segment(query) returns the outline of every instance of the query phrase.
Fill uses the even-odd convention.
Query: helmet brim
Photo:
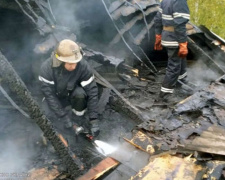
[[[83,57],[81,53],[78,53],[78,55],[74,55],[65,57],[60,56],[57,54],[55,54],[55,58],[60,61],[68,63],[77,63],[82,60]]]

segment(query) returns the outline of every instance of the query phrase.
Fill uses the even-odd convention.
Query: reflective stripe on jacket
[[[97,117],[98,90],[96,83],[95,83],[93,74],[91,68],[85,60],[80,61],[77,65],[75,70],[71,71],[67,71],[62,65],[58,67],[52,67],[52,58],[51,58],[42,63],[39,79],[41,82],[41,89],[50,107],[59,118],[65,115],[65,113],[59,100],[59,98],[68,98],[77,86],[81,86],[85,91],[87,95],[87,106],[90,119],[96,119]]]
[[[162,45],[168,47],[178,47],[179,43],[186,42],[187,40],[186,28],[186,24],[189,20],[190,18],[190,14],[187,2],[187,0],[163,0],[160,5],[159,11],[157,13],[154,20],[155,24],[155,33],[158,34],[162,34]],[[174,28],[174,32],[171,32],[163,30],[163,26],[173,26]]]

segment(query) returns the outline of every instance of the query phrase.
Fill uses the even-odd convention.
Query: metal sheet
[[[200,137],[195,138],[191,143],[187,143],[185,144],[185,148],[192,150],[204,152],[210,153],[214,154],[225,155],[225,128],[224,128],[221,126],[211,126],[207,131],[203,131]]]

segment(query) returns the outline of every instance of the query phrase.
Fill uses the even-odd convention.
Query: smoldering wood
[[[140,136],[134,136],[132,140],[129,140],[131,144],[142,149],[146,150],[148,143],[143,143],[145,142],[143,137],[146,136],[151,138],[151,143],[149,143],[156,153],[167,150],[176,149],[179,143],[179,147],[183,147],[182,152],[186,150],[192,152],[196,150],[201,152],[216,153],[221,155],[225,155],[222,149],[220,151],[220,145],[222,145],[224,140],[225,129],[224,123],[221,123],[217,116],[221,117],[225,117],[224,104],[225,88],[225,84],[220,82],[219,80],[210,85],[206,88],[198,92],[186,99],[177,104],[172,110],[168,110],[163,112],[159,115],[159,119],[146,121],[138,125],[137,129],[144,133],[144,136]],[[216,110],[218,110],[219,115],[215,113],[212,113]],[[215,127],[210,127],[214,124],[218,125]],[[184,144],[189,143],[187,148]],[[196,138],[196,144],[194,139],[192,138]],[[220,79],[224,77],[222,76]]]
[[[112,91],[116,94],[119,99],[119,102],[118,100],[113,103],[117,104],[116,106],[124,111],[126,111],[127,115],[128,115],[137,121],[145,121],[145,117],[142,116],[142,112],[137,108],[130,103],[118,90],[105,79],[100,75],[97,71],[93,70],[95,77],[104,83],[108,88],[112,89]]]
[[[3,82],[7,84],[11,90],[15,93],[24,105],[28,110],[30,117],[34,120],[44,133],[44,135],[52,144],[55,149],[59,154],[60,157],[69,171],[72,175],[79,174],[84,167],[79,158],[75,156],[73,152],[71,151],[70,147],[66,147],[61,140],[59,135],[55,128],[53,126],[51,122],[41,111],[38,105],[33,99],[30,93],[26,87],[26,86],[17,74],[16,72],[8,61],[2,53],[0,51],[0,76]]]

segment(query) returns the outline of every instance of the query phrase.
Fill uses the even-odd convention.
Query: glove
[[[155,41],[154,50],[162,50],[163,48],[161,44],[161,35],[160,34],[156,34],[155,37]]]
[[[178,56],[182,58],[185,58],[187,56],[188,52],[187,44],[189,43],[185,42],[183,43],[179,43],[179,49]]]
[[[96,137],[98,136],[100,132],[99,125],[99,120],[97,119],[93,120],[92,120],[88,123],[90,123],[90,129],[93,136]]]
[[[59,119],[64,122],[65,129],[66,128],[71,128],[72,126],[72,122],[68,115],[66,115],[61,118]]]

